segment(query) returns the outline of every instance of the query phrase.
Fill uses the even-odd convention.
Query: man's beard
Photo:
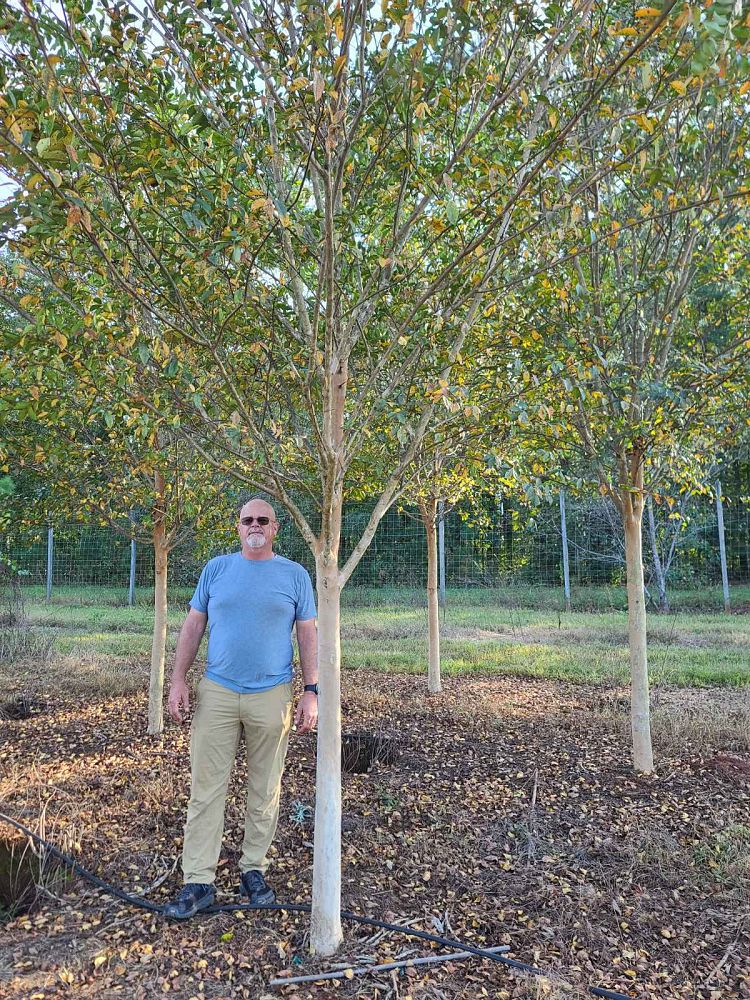
[[[251,534],[247,536],[246,542],[249,548],[256,549],[263,547],[265,543],[265,536],[258,534]]]

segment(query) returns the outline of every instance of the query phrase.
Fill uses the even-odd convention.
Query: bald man
[[[169,714],[176,723],[183,723],[191,706],[186,678],[208,624],[209,632],[206,670],[198,685],[191,734],[191,793],[186,822],[182,861],[184,886],[177,898],[164,909],[168,917],[186,920],[215,902],[214,877],[221,847],[227,787],[242,731],[247,750],[247,799],[239,891],[253,904],[270,904],[276,896],[265,880],[267,853],[277,827],[281,781],[292,718],[292,628],[295,627],[305,688],[294,714],[299,733],[314,729],[318,718],[316,609],[310,576],[302,566],[272,552],[278,525],[272,505],[257,497],[242,505],[237,526],[241,551],[212,559],[204,566],[178,640],[168,702]]]

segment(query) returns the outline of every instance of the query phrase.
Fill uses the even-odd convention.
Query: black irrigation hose
[[[342,910],[341,915],[342,919],[370,927],[387,930],[440,945],[455,950],[461,950],[531,975],[549,977],[549,973],[532,965],[508,958],[503,955],[472,946],[456,940],[409,928]],[[19,822],[0,812],[0,819],[20,831],[86,880],[116,898],[138,908],[163,915],[163,907],[148,900],[128,893],[104,881],[84,867],[77,861],[48,842]],[[202,912],[207,914],[243,910],[261,910],[311,913],[311,904],[269,904],[255,905],[244,903],[217,905],[205,908]],[[633,1000],[628,995],[598,987],[588,987],[591,994],[604,1000]]]

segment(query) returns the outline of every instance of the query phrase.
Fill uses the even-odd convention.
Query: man
[[[299,733],[312,730],[317,722],[317,637],[315,600],[309,574],[302,566],[272,552],[278,526],[272,506],[261,499],[253,499],[241,506],[238,528],[242,551],[210,560],[203,569],[178,640],[168,702],[169,715],[180,724],[191,707],[186,679],[208,623],[209,631],[206,672],[198,686],[191,735],[191,786],[182,857],[184,885],[178,897],[164,909],[168,916],[185,920],[215,902],[214,878],[222,840],[227,787],[242,729],[247,751],[247,800],[241,870],[241,892],[253,904],[273,903],[276,895],[266,882],[267,855],[278,821],[280,786],[292,717],[292,627],[295,623],[304,690],[294,716]]]

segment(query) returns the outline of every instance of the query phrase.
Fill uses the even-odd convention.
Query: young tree
[[[311,941],[316,952],[331,953],[340,942],[340,593],[419,456],[423,456],[435,409],[434,392],[471,361],[473,328],[498,286],[508,281],[543,215],[556,210],[547,193],[562,169],[572,191],[585,189],[617,164],[582,162],[577,135],[589,112],[606,115],[607,94],[621,73],[644,72],[654,48],[667,59],[692,41],[675,31],[673,5],[645,21],[593,0],[543,7],[492,2],[477,7],[426,0],[415,8],[402,0],[381,4],[350,0],[329,7],[313,2],[118,3],[86,12],[70,0],[53,10],[28,0],[23,19],[2,0],[9,57],[4,63],[0,166],[19,186],[4,213],[5,232],[50,284],[46,299],[27,303],[27,338],[49,336],[60,299],[75,302],[79,317],[61,349],[74,359],[93,338],[129,360],[140,391],[133,405],[173,418],[173,425],[211,464],[269,492],[287,506],[315,557],[319,606],[320,719]],[[341,513],[347,491],[377,477],[384,485],[368,524],[344,565],[340,564]],[[679,98],[667,73],[648,83],[649,99],[668,106]],[[319,527],[293,502],[294,489],[316,501]],[[374,433],[385,422],[393,433]]]
[[[654,769],[649,716],[649,690],[642,544],[644,504],[666,479],[703,483],[712,440],[722,438],[722,426],[732,419],[732,397],[748,354],[744,333],[699,322],[687,294],[699,276],[698,264],[726,239],[734,239],[733,229],[719,224],[732,209],[725,199],[733,190],[746,133],[746,109],[727,67],[707,100],[693,90],[690,101],[667,118],[659,140],[658,157],[643,157],[628,175],[619,174],[590,187],[582,199],[572,201],[571,210],[585,225],[588,246],[568,244],[565,270],[556,279],[541,278],[540,296],[546,294],[546,304],[528,312],[528,326],[553,349],[552,370],[565,372],[566,395],[559,404],[541,403],[547,420],[534,433],[583,448],[603,494],[614,501],[623,523],[628,597],[634,766],[641,772]],[[620,144],[639,141],[618,124],[610,125]],[[711,282],[732,284],[735,273],[711,273]],[[652,127],[645,113],[630,125],[642,132]]]
[[[477,485],[466,464],[459,458],[449,461],[445,453],[435,452],[431,467],[424,465],[413,484],[403,495],[404,500],[414,500],[419,511],[426,538],[427,568],[426,592],[428,615],[428,656],[427,687],[430,695],[439,694],[442,689],[440,641],[438,524],[440,518],[444,518],[446,509],[456,504]]]
[[[6,426],[13,429],[0,445],[0,459],[14,469],[32,470],[45,485],[36,498],[29,498],[29,508],[41,507],[44,520],[60,516],[107,524],[120,533],[154,547],[154,621],[149,679],[148,732],[155,735],[163,730],[163,690],[167,628],[169,554],[199,531],[210,531],[223,512],[220,481],[163,422],[146,413],[134,413],[128,402],[101,394],[87,369],[80,365],[73,376],[61,363],[29,364],[14,351],[11,332],[6,327],[6,357],[14,374],[2,387],[1,397]]]

